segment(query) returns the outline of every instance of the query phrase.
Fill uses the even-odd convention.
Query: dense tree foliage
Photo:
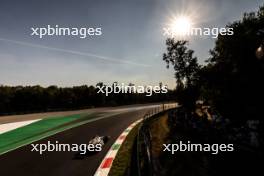
[[[208,61],[208,65],[202,69],[201,80],[203,84],[202,91],[203,97],[210,100],[212,105],[213,105],[224,115],[232,118],[247,119],[260,119],[262,112],[262,106],[264,98],[264,59],[256,57],[256,52],[259,47],[263,47],[264,41],[264,6],[256,13],[246,13],[241,21],[237,21],[227,26],[234,29],[234,35],[228,36],[219,36],[216,42],[214,49],[210,51],[212,56]]]
[[[84,85],[73,87],[63,88],[55,86],[50,86],[46,88],[39,86],[17,86],[13,87],[7,86],[0,86],[0,115],[9,114],[40,112],[62,110],[81,109],[86,108],[106,106],[113,106],[133,104],[159,102],[172,100],[173,98],[174,91],[169,90],[167,94],[159,94],[155,93],[151,96],[146,96],[146,94],[134,93],[123,93],[115,94],[113,93],[107,96],[102,93],[98,93],[98,88],[91,86]],[[103,83],[99,83],[96,85],[104,85]]]
[[[166,40],[167,49],[167,53],[163,53],[163,59],[166,63],[168,69],[170,65],[172,65],[175,71],[175,75],[177,86],[177,98],[178,102],[188,108],[193,108],[195,104],[196,99],[198,98],[199,94],[197,87],[198,83],[198,75],[200,68],[200,67],[197,62],[197,58],[193,56],[194,51],[187,48],[188,41],[177,41],[172,38],[170,38]]]
[[[177,97],[183,105],[195,102],[198,98],[206,101],[224,116],[230,118],[238,120],[249,119],[261,119],[263,112],[262,108],[264,97],[264,60],[263,56],[264,46],[264,6],[255,13],[245,13],[243,19],[227,25],[228,28],[233,28],[234,35],[219,35],[216,41],[215,46],[210,52],[211,56],[207,61],[207,65],[199,66],[196,58],[192,56],[194,52],[186,47],[187,41],[176,41],[173,39],[167,39],[166,43],[168,52],[164,54],[163,58],[166,62],[168,67],[171,63],[175,70],[175,74],[177,85]]]

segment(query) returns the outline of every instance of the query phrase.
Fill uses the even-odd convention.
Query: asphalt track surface
[[[80,126],[57,134],[36,142],[35,144],[49,143],[47,142],[55,143],[55,141],[59,141],[59,143],[68,144],[79,144],[88,143],[89,139],[96,135],[107,135],[111,136],[110,140],[106,144],[101,152],[79,159],[74,158],[75,152],[46,152],[41,155],[37,152],[31,152],[32,147],[31,145],[27,145],[0,156],[0,174],[4,176],[8,175],[13,176],[93,176],[107,152],[120,134],[133,122],[143,117],[144,114],[154,106],[145,106],[142,108],[127,108],[117,115],[91,122]]]

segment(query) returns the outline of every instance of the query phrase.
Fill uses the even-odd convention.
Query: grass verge
[[[150,132],[152,136],[152,153],[153,157],[158,157],[163,151],[163,144],[167,142],[166,140],[168,136],[170,130],[168,126],[167,121],[168,114],[166,113],[164,114],[163,114],[158,118],[150,122]]]

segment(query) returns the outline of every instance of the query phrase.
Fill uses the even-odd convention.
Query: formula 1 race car
[[[98,135],[94,137],[89,141],[89,144],[94,144],[92,145],[101,144],[103,147],[105,143],[109,140],[109,136],[98,136]]]
[[[86,151],[79,151],[79,152],[75,154],[74,159],[84,159],[85,156],[90,156],[95,154],[101,151],[103,147],[108,141],[110,137],[111,136],[101,136],[97,135],[95,136],[89,140],[88,144],[87,145]]]

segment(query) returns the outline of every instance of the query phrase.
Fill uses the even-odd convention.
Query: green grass
[[[0,136],[0,155],[7,152],[15,149],[22,146],[33,142],[52,135],[65,130],[81,125],[88,122],[88,120],[95,116],[90,115],[86,114],[77,114],[68,116],[61,117],[57,117],[47,118],[28,125],[13,130],[2,134]],[[79,120],[79,119],[83,119],[84,120]]]
[[[152,155],[155,157],[157,157],[163,153],[163,144],[167,142],[166,140],[168,135],[170,131],[170,130],[167,123],[168,114],[166,113],[160,116],[160,117],[155,119],[150,122],[150,130],[152,138]]]

